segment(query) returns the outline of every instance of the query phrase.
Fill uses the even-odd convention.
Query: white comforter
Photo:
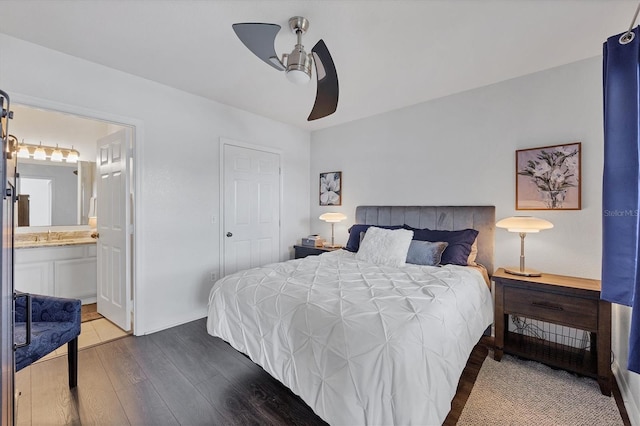
[[[207,326],[209,334],[220,337],[245,354],[297,394],[321,417],[332,425],[409,425],[440,425],[447,415],[462,371],[472,349],[493,319],[492,297],[481,274],[473,268],[454,266],[433,267],[408,265],[399,269],[356,261],[352,252],[338,251],[243,271],[226,277],[216,283],[210,294]]]

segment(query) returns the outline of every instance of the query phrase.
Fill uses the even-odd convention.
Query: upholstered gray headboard
[[[406,224],[415,228],[428,228],[434,230],[457,230],[469,228],[478,230],[478,251],[477,262],[485,266],[489,274],[493,274],[494,260],[495,206],[357,206],[356,211],[356,224],[385,225],[401,225]]]

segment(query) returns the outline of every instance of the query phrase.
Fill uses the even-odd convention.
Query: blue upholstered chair
[[[74,388],[77,384],[77,361],[78,339],[81,329],[81,301],[76,299],[70,299],[31,294],[31,317],[30,344],[21,347],[28,340],[27,331],[28,302],[25,294],[19,293],[15,305],[15,318],[14,339],[17,348],[15,352],[16,372],[29,365],[67,343],[68,349],[69,387]]]

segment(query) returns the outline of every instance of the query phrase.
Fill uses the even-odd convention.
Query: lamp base
[[[509,268],[504,268],[507,273],[520,276],[534,277],[538,277],[542,275],[542,273],[538,271],[530,269],[524,268],[526,269],[521,270],[517,267],[507,267]]]

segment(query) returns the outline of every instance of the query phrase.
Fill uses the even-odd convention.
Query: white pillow
[[[370,227],[366,232],[355,257],[359,260],[371,263],[397,267],[405,265],[408,251],[413,237],[413,231],[402,229],[392,230],[374,227]]]

